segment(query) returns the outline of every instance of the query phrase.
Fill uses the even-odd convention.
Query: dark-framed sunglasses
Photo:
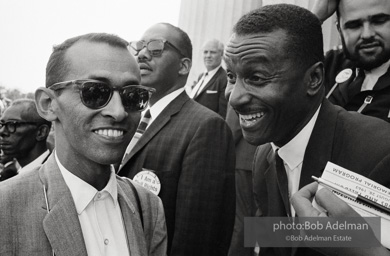
[[[69,85],[74,84],[78,86],[79,90],[80,97],[83,104],[87,107],[93,109],[99,109],[104,107],[108,104],[112,97],[114,91],[118,91],[120,95],[124,108],[129,111],[141,111],[145,109],[148,105],[151,96],[155,91],[155,89],[147,87],[140,85],[131,85],[125,86],[118,88],[114,87],[107,83],[101,81],[89,79],[80,79],[78,80],[72,80],[60,82],[54,84],[48,87],[49,89],[54,90],[58,90],[63,88]]]
[[[178,48],[168,41],[164,39],[153,39],[147,42],[146,42],[142,40],[138,41],[133,41],[129,43],[130,49],[133,55],[137,56],[142,49],[146,47],[146,48],[151,56],[156,57],[157,57],[161,56],[164,50],[165,43],[171,47],[178,53],[183,57],[186,57]]]
[[[38,125],[38,123],[34,122],[15,121],[8,121],[4,122],[0,121],[0,128],[1,130],[4,126],[6,128],[9,133],[14,133],[19,126],[28,124],[31,125]]]

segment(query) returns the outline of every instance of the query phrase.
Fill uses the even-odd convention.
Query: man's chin
[[[390,53],[388,56],[383,54],[380,55],[364,56],[360,56],[360,57],[356,62],[357,67],[361,68],[365,70],[371,70],[380,66],[390,60]]]

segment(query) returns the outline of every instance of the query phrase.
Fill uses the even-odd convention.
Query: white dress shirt
[[[68,171],[60,162],[55,152],[55,158],[60,169],[62,175],[72,195],[78,215],[88,255],[99,256],[129,256],[129,251],[128,242],[121,211],[118,201],[117,184],[114,168],[111,165],[111,173],[110,178],[105,188],[100,191],[98,191],[92,186]]]
[[[279,157],[283,160],[287,175],[288,180],[288,184],[289,198],[299,189],[300,178],[305,151],[312,132],[315,124],[318,117],[320,106],[315,113],[311,119],[306,125],[295,137],[282,147],[278,151]],[[292,216],[295,216],[295,211],[293,207],[290,202],[290,207]],[[271,145],[275,153],[278,148],[275,144],[271,143]]]
[[[365,74],[365,78],[362,85],[361,91],[372,90],[380,77],[386,73],[390,65],[390,60],[378,67],[369,71],[364,70]]]
[[[217,72],[221,65],[210,71],[205,71],[203,76],[194,87],[194,88],[190,95],[191,98],[194,98],[201,93],[204,88],[207,84]],[[207,76],[204,75],[207,73]]]
[[[19,173],[29,171],[37,167],[41,166],[44,160],[49,156],[50,152],[51,151],[47,150],[34,160],[25,166],[19,169],[18,172]]]
[[[182,88],[179,88],[181,89],[178,89],[165,96],[158,101],[152,106],[149,107],[151,116],[151,118],[148,124],[148,128],[150,125],[158,116],[167,106],[169,104],[176,98],[186,89]],[[142,115],[144,115],[144,114],[146,110],[144,110]]]

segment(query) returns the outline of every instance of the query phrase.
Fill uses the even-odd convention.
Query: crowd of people
[[[91,33],[71,38],[54,47],[46,68],[46,86],[36,89],[35,100],[21,99],[1,105],[0,130],[1,167],[0,176],[0,255],[201,255],[208,256],[299,255],[390,255],[389,250],[383,246],[374,248],[244,247],[244,217],[355,217],[359,216],[350,206],[326,189],[318,190],[311,176],[320,177],[328,160],[390,188],[390,7],[388,0],[317,0],[311,11],[291,4],[268,5],[247,13],[238,20],[226,45],[216,39],[205,41],[202,51],[205,69],[194,83],[189,93],[185,89],[192,64],[192,43],[186,31],[167,23],[158,23],[147,29],[138,41],[129,42],[117,36],[103,33]],[[342,45],[324,54],[321,24],[333,14],[337,13],[337,25]],[[313,197],[323,209],[312,206]]]

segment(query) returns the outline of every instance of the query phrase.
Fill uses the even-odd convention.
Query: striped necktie
[[[122,166],[124,162],[124,161],[128,155],[134,147],[145,131],[151,118],[150,110],[148,109],[145,113],[139,124],[135,134],[134,135],[127,148],[123,158],[122,161]]]

